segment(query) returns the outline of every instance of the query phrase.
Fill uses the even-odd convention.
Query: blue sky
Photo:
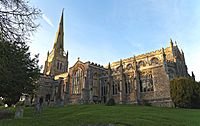
[[[62,8],[65,8],[64,15],[65,42],[64,46],[65,50],[69,50],[69,65],[71,66],[76,62],[78,57],[83,61],[90,61],[105,65],[111,62],[130,57],[136,55],[145,53],[165,47],[169,46],[169,42],[170,38],[177,41],[179,48],[184,50],[188,72],[194,71],[196,79],[200,81],[200,66],[199,68],[200,57],[200,0],[194,0],[190,1],[186,0],[32,0],[31,4],[36,7],[40,8],[43,14],[43,18],[38,21],[41,25],[37,32],[31,37],[30,49],[33,54],[40,53],[40,65],[44,65],[46,58],[47,51],[52,49],[61,14]]]

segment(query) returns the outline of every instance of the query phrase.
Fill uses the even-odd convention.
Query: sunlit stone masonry
[[[43,73],[38,81],[39,87],[37,94],[37,98],[43,99],[44,103],[49,105],[68,104],[98,103],[106,103],[110,98],[114,99],[116,103],[123,104],[144,104],[149,103],[153,105],[162,106],[172,106],[173,104],[170,95],[170,80],[178,76],[186,77],[190,77],[187,71],[187,67],[185,61],[184,54],[182,50],[180,51],[175,41],[175,45],[171,39],[169,43],[169,47],[164,48],[151,52],[144,54],[131,57],[126,59],[122,59],[118,61],[110,63],[105,66],[100,65],[89,61],[87,62],[83,62],[78,58],[77,62],[68,69],[68,53],[69,52],[65,53],[64,48],[64,36],[63,15],[63,11],[52,51],[47,53],[47,57]]]

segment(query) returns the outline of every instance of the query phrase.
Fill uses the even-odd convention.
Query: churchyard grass
[[[20,119],[10,119],[0,120],[0,126],[79,126],[87,124],[110,124],[108,123],[114,124],[117,126],[200,126],[200,109],[189,109],[171,108],[167,108],[147,106],[125,105],[107,106],[98,104],[96,105],[68,105],[64,107],[58,107],[50,108],[44,107],[41,114],[34,114],[34,108],[30,107],[25,108],[24,117]],[[13,112],[14,110],[11,108]]]

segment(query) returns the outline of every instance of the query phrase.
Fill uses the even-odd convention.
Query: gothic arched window
[[[100,80],[101,92],[101,96],[105,96],[107,92],[106,89],[106,84],[107,82],[105,78],[101,78]]]
[[[138,63],[140,67],[141,67],[145,66],[145,62],[143,61],[141,61]]]
[[[74,72],[72,76],[72,93],[75,94],[79,94],[81,90],[81,88],[83,81],[83,72],[81,68],[78,68],[77,71]]]
[[[105,94],[105,83],[106,83],[104,79],[102,77],[100,80],[101,93],[101,96],[104,96]]]
[[[113,81],[112,90],[112,94],[115,95],[119,93],[120,89],[120,81],[117,79]]]
[[[151,59],[151,63],[154,64],[158,64],[159,63],[159,59],[155,57]]]
[[[152,74],[150,73],[145,73],[147,74],[142,74],[141,77],[141,81],[140,79],[141,85],[141,92],[145,92],[154,91],[153,84]]]
[[[125,85],[125,90],[126,94],[129,94],[131,91],[131,87],[132,81],[129,75],[128,77],[127,75]]]
[[[126,68],[129,70],[133,67],[132,66],[131,64],[128,64]]]

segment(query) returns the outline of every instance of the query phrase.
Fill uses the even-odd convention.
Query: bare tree
[[[9,42],[16,41],[21,42],[25,42],[34,31],[36,31],[36,28],[40,25],[35,23],[35,20],[41,17],[41,12],[39,9],[29,6],[29,1],[25,0],[0,0],[0,32],[5,39],[11,41]]]
[[[0,0],[0,97],[4,97],[4,103],[9,105],[16,104],[22,94],[33,94],[36,87],[35,83],[39,77],[40,69],[38,65],[38,54],[33,58],[30,57],[29,47],[26,42],[27,42],[31,34],[36,30],[39,25],[35,23],[36,19],[41,18],[41,12],[38,8],[31,7],[28,0]]]

